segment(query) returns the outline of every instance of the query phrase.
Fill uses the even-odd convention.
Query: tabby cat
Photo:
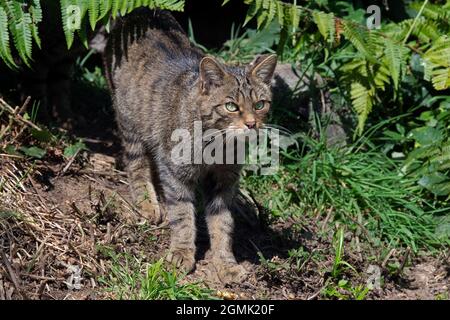
[[[133,199],[146,217],[156,223],[164,221],[166,213],[171,230],[171,242],[167,260],[189,272],[195,268],[195,246],[196,230],[194,205],[196,190],[202,190],[205,215],[211,242],[212,260],[220,278],[223,282],[238,281],[245,273],[244,268],[237,263],[232,252],[233,221],[230,209],[237,190],[241,166],[237,164],[175,164],[171,159],[171,150],[177,142],[171,140],[173,130],[183,128],[192,132],[195,121],[202,121],[203,130],[212,129],[257,129],[262,127],[264,119],[270,108],[271,96],[271,81],[277,61],[276,55],[257,56],[251,64],[242,67],[225,65],[193,46],[180,26],[168,12],[140,9],[116,22],[105,51],[105,62],[119,129],[122,135],[128,174]]]

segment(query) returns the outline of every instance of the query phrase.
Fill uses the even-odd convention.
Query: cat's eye
[[[226,107],[227,111],[231,112],[235,112],[239,110],[238,106],[234,103],[232,102],[227,102],[225,105],[225,109]]]
[[[265,105],[265,101],[261,100],[262,101],[258,101],[255,105],[255,107],[254,105],[255,110],[260,110],[264,109]]]

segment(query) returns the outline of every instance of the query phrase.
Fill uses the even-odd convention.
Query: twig
[[[0,108],[6,111],[12,115],[14,120],[15,120],[31,127],[39,131],[42,131],[42,129],[30,121],[25,119],[19,114],[18,115],[18,110],[13,108],[2,99],[0,97]],[[23,107],[20,110],[19,108],[20,111]]]
[[[64,281],[67,279],[63,278],[57,278],[45,276],[41,276],[28,273],[23,273],[23,276],[28,277],[35,280],[55,281]]]
[[[333,213],[333,208],[329,208],[328,211],[327,215],[325,219],[322,224],[321,229],[322,232],[324,232],[328,222],[330,218],[332,213]]]
[[[78,149],[75,154],[74,154],[66,165],[63,169],[62,172],[59,173],[58,176],[63,175],[65,174],[67,170],[68,170],[75,160],[81,150],[82,149]]]
[[[387,255],[383,261],[381,266],[383,267],[381,268],[385,268],[385,267],[389,259],[394,253],[396,251],[395,247],[394,249],[391,249],[389,253]]]
[[[106,171],[102,171],[86,168],[88,169],[81,169],[77,171],[77,173],[86,174],[91,174],[100,176],[113,177],[118,175],[121,176],[126,176],[126,173],[118,170],[114,170],[111,172]]]
[[[322,291],[326,286],[325,284],[323,287],[322,287],[317,291],[306,299],[308,300],[312,300],[314,299],[318,296],[319,296]]]
[[[7,154],[0,154],[0,157],[14,158],[19,159],[23,159],[24,157],[19,155]]]
[[[411,250],[409,246],[406,250],[403,260],[399,269],[397,273],[399,275],[401,275],[406,264],[408,260],[410,253]]]
[[[7,257],[2,248],[0,248],[0,250],[3,262],[7,270],[11,280],[12,281],[14,286],[23,299],[28,299],[27,295],[23,292],[22,291],[20,286],[16,275]]]

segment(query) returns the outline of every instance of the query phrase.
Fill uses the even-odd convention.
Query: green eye
[[[265,107],[265,103],[262,99],[261,101],[258,101],[255,105],[255,110],[261,110]]]
[[[234,103],[232,102],[227,102],[225,105],[225,109],[226,107],[227,111],[231,112],[235,112],[239,110],[238,106]]]

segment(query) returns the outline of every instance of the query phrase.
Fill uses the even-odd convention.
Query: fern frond
[[[349,21],[343,21],[343,33],[346,38],[355,46],[355,48],[365,56],[367,60],[371,61],[373,63],[378,63],[374,55],[375,49],[373,44],[371,31],[366,28],[362,26]]]
[[[371,75],[368,80],[378,89],[384,90],[385,86],[385,85],[389,83],[392,76],[389,69],[385,65],[381,64],[380,65],[376,65],[372,66],[372,70],[369,71]]]
[[[60,4],[62,21],[63,30],[66,38],[67,46],[69,49],[71,47],[74,39],[74,35],[75,31],[81,27],[81,15],[79,19],[78,19],[77,15],[81,13],[80,9],[77,5],[78,1],[76,0],[60,0]]]
[[[282,26],[286,25],[285,24],[285,16],[284,12],[285,8],[281,2],[279,1],[276,2],[277,8],[277,13],[278,23]]]
[[[412,30],[412,34],[422,43],[428,43],[437,39],[438,39],[441,34],[438,24],[435,21],[426,19],[425,17],[421,17],[417,19],[415,28]],[[395,37],[399,37],[403,38],[407,35],[408,31],[412,26],[414,22],[414,19],[407,19],[398,24],[400,30]]]
[[[99,2],[99,15],[98,20],[100,20],[107,16],[111,10],[113,5],[113,0],[104,0]]]
[[[439,11],[438,7],[428,3],[423,10],[422,14],[426,17],[434,20],[438,18],[440,14]],[[414,2],[410,4],[410,6],[411,8],[418,12],[422,6],[423,4],[423,2]]]
[[[174,11],[183,11],[184,9],[185,1],[183,0],[154,0],[150,2],[148,6],[152,9],[156,9],[157,8]]]
[[[60,0],[61,13],[62,17],[63,28],[68,48],[73,45],[75,31],[77,31],[83,43],[87,45],[87,32],[84,20],[87,14],[90,28],[94,30],[98,22],[107,23],[110,17],[116,18],[119,14],[123,16],[137,8],[145,6],[154,9],[158,8],[167,10],[180,11],[184,9],[184,0]]]
[[[368,88],[359,82],[352,82],[350,93],[352,101],[352,105],[356,112],[358,116],[358,120],[357,133],[362,134],[366,120],[367,120],[368,115],[372,110],[373,103],[374,97],[374,88]]]
[[[433,85],[436,90],[444,90],[450,87],[450,37],[446,36],[441,36],[433,45],[423,56],[425,62],[426,68],[425,79],[428,80],[431,78]]]
[[[31,26],[32,22],[31,14],[29,12],[25,12],[23,9],[25,5],[24,1],[5,1],[10,14],[9,29],[12,35],[13,41],[18,53],[20,57],[25,63],[28,66],[30,66],[29,61],[31,60],[32,52],[32,39],[33,39]]]
[[[245,26],[248,22],[254,18],[262,8],[263,1],[261,0],[250,0],[245,2],[250,5],[246,15],[246,18],[243,25]]]
[[[450,18],[450,2],[447,2],[447,4],[443,6],[441,5],[429,3],[426,6],[423,11],[423,16],[429,19],[440,22],[441,21],[448,21]],[[422,2],[413,2],[410,6],[413,10],[419,11],[422,5]]]
[[[133,0],[122,0],[122,1],[119,11],[121,16],[124,16],[128,11],[129,2],[132,5]]]
[[[267,1],[269,2],[268,13],[267,18],[264,27],[267,27],[274,19],[277,14],[278,6],[277,7],[277,2],[269,0]]]
[[[268,16],[268,12],[267,10],[263,10],[258,14],[257,19],[257,28],[259,29],[266,23]],[[264,8],[264,3],[268,0],[263,0],[263,6]]]
[[[289,12],[290,16],[290,20],[293,32],[295,32],[299,25],[300,20],[299,17],[299,7],[292,5],[290,8]]]
[[[94,30],[97,22],[99,19],[100,7],[100,3],[103,1],[93,0],[88,0],[89,24],[90,22],[91,29]]]
[[[400,80],[403,75],[404,71],[406,67],[406,54],[408,53],[408,49],[403,46],[403,45],[395,43],[389,39],[385,39],[384,56],[383,62],[387,67],[390,73],[390,75],[393,80],[394,86],[396,90],[398,89]]]
[[[32,4],[30,7],[30,11],[32,21],[31,25],[32,35],[35,42],[40,49],[41,47],[41,41],[39,36],[38,27],[39,23],[41,22],[43,18],[41,4],[40,5],[40,0],[33,0]]]
[[[450,140],[442,146],[439,154],[435,159],[434,157],[429,161],[432,163],[435,161],[439,163],[439,165],[438,170],[442,171],[450,169]]]
[[[445,90],[449,88],[450,88],[450,68],[437,68],[439,69],[434,69],[432,72],[432,83],[435,89],[438,90]]]
[[[81,26],[79,30],[77,30],[77,33],[82,45],[87,49],[88,49],[89,43],[87,31],[89,27],[89,22],[87,19],[83,19],[81,23]]]
[[[114,18],[118,16],[121,5],[121,0],[112,0],[111,15]]]
[[[8,17],[6,12],[4,8],[0,7],[0,57],[8,66],[17,67],[15,63],[11,54],[9,41],[10,41],[9,37],[8,24]]]
[[[328,14],[323,12],[318,11],[314,11],[313,14],[313,18],[321,34],[328,42],[333,43],[335,36],[335,18],[333,14],[331,13]]]

